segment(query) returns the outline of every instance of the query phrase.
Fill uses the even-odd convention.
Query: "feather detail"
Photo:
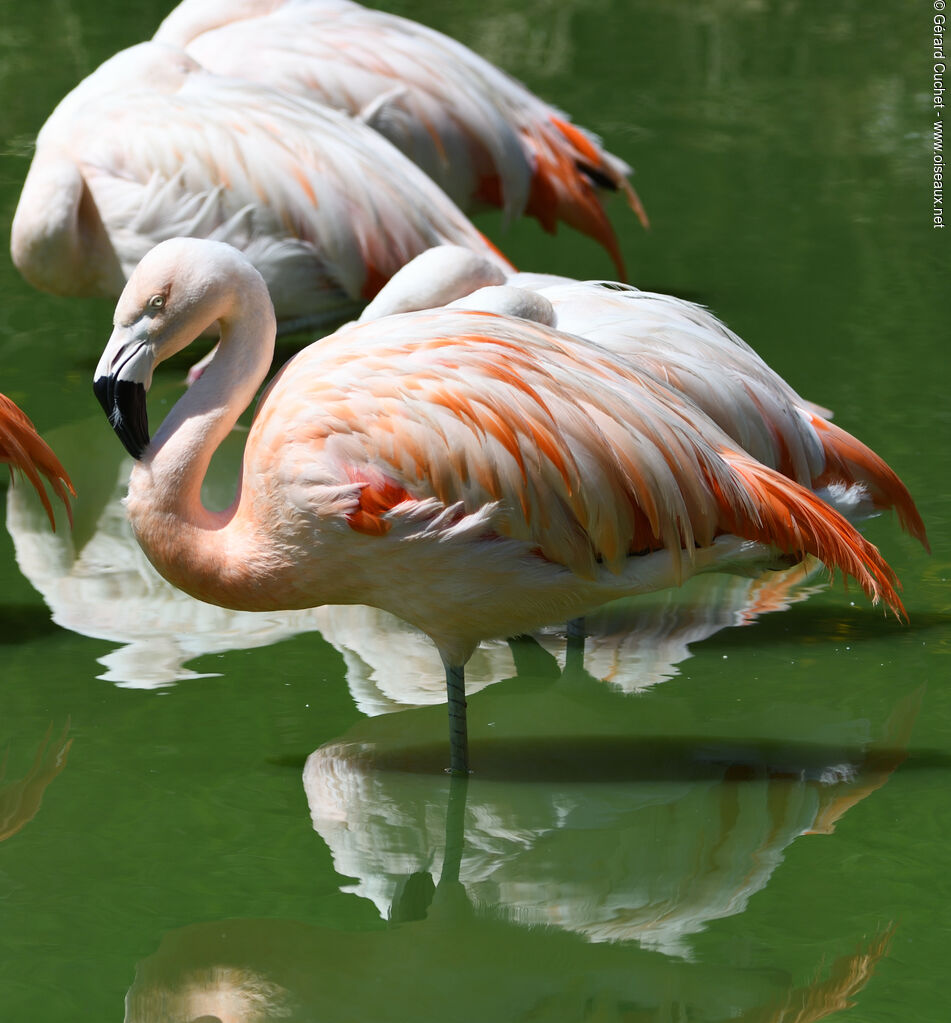
[[[624,273],[617,239],[600,203],[600,193],[621,191],[646,228],[648,222],[641,203],[626,177],[632,172],[626,162],[606,151],[597,138],[457,40],[410,20],[354,3],[314,4],[276,4],[272,11],[262,7],[255,18],[236,11],[231,23],[201,25],[200,6],[185,0],[158,30],[154,38],[183,47],[206,68],[220,74],[253,79],[363,118],[426,172],[465,210],[481,203],[501,207],[508,222],[525,213],[537,217],[547,231],[553,231],[559,219],[594,238],[607,249],[622,277]]]
[[[409,259],[435,245],[453,242],[478,252],[507,271],[512,268],[431,179],[366,124],[300,96],[286,94],[262,84],[213,75],[168,46],[153,42],[130,48],[107,61],[65,98],[43,126],[14,220],[11,243],[18,268],[34,285],[61,294],[102,294],[118,288],[150,247],[173,236],[207,237],[226,242],[245,252],[267,281],[279,320],[318,323],[351,315]],[[81,268],[101,256],[79,232],[74,206],[89,205],[115,270],[106,281],[88,281]],[[49,267],[47,256],[53,242],[77,256],[69,264]],[[57,197],[61,181],[70,185],[69,202]]]
[[[918,540],[926,550],[930,551],[924,524],[906,487],[897,475],[882,459],[863,443],[839,427],[818,416],[811,416],[811,423],[821,441],[825,456],[825,469],[813,483],[817,487],[840,483],[851,484],[860,483],[864,485],[874,505],[880,509],[894,508],[903,529]]]
[[[754,504],[755,515],[752,519],[745,508],[738,515],[727,500],[721,501],[726,531],[745,538],[769,544],[800,558],[806,554],[814,555],[831,569],[838,569],[857,580],[874,604],[882,599],[898,618],[908,618],[897,591],[898,580],[875,546],[864,539],[846,519],[811,492],[741,452],[723,450],[723,457],[743,482]]]
[[[11,474],[14,467],[18,468],[36,489],[54,531],[56,527],[53,508],[40,476],[45,476],[57,497],[63,502],[71,526],[72,516],[69,495],[75,496],[75,491],[68,475],[58,459],[50,448],[37,433],[31,421],[13,401],[0,393],[0,461],[11,465]]]

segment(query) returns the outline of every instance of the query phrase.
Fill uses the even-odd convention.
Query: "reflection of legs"
[[[454,776],[467,776],[469,771],[464,666],[454,666],[446,665],[446,682],[447,686],[450,742],[450,773]]]
[[[566,628],[566,643],[565,666],[566,671],[579,669],[583,668],[586,630],[584,616],[568,620]]]
[[[444,858],[439,881],[439,887],[458,882],[465,838],[465,813],[469,779],[463,775],[450,777],[445,826]]]
[[[389,916],[390,922],[399,923],[426,919],[432,910],[446,910],[454,912],[468,905],[468,897],[460,880],[461,866],[465,840],[465,815],[469,778],[465,775],[452,775],[449,780],[446,808],[443,860],[438,882],[435,886],[428,870],[420,870],[401,879],[394,894]]]

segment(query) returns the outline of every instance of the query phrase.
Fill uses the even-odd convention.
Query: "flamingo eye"
[[[160,309],[164,307],[166,300],[165,296],[162,294],[156,294],[150,297],[147,304],[149,308],[156,309]]]

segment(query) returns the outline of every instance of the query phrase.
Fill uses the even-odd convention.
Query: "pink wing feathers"
[[[83,101],[63,103],[43,128],[13,224],[13,253],[22,273],[40,286],[67,294],[84,292],[66,267],[50,280],[49,241],[58,230],[68,236],[60,250],[80,248],[76,216],[66,209],[61,226],[50,222],[56,208],[43,184],[46,168],[72,162],[126,278],[152,245],[173,236],[212,237],[244,250],[266,279],[280,320],[318,322],[350,314],[413,255],[447,239],[482,252],[499,266],[511,267],[430,180],[369,128],[330,109],[253,83],[228,80],[185,65],[171,49],[152,42],[136,47],[103,66],[82,85]],[[104,87],[114,79],[124,81],[130,67],[149,61],[174,65],[163,86],[116,91]]]
[[[876,511],[895,508],[903,528],[928,548],[924,524],[906,487],[886,463],[858,439],[828,421],[832,413],[803,398],[748,345],[705,308],[671,296],[611,285],[606,287],[591,283],[564,283],[538,289],[555,307],[559,329],[576,332],[609,348],[665,381],[690,399],[756,459],[811,489],[860,486]]]
[[[431,501],[433,516],[458,507],[459,516],[492,506],[487,531],[528,542],[538,556],[590,578],[603,567],[619,573],[630,555],[665,548],[684,560],[725,532],[800,556],[809,552],[858,580],[869,595],[902,612],[893,574],[875,548],[814,494],[747,455],[692,403],[663,381],[596,346],[525,321],[486,314],[444,311],[391,317],[346,330],[293,358],[273,385],[252,428],[247,450],[307,452],[308,470],[351,494],[345,516],[352,529],[383,536],[393,521]],[[297,478],[306,470],[288,462],[277,469],[281,478]]]
[[[617,238],[601,204],[602,193],[620,191],[646,227],[646,213],[628,180],[630,166],[604,149],[597,138],[459,42],[415,22],[348,2],[320,0],[242,5],[230,22],[209,3],[185,0],[157,31],[154,38],[186,48],[204,67],[219,73],[253,79],[303,95],[363,118],[428,173],[461,207],[501,206],[509,220],[527,213],[552,233],[560,220],[596,239],[608,251],[621,277],[625,274]]]

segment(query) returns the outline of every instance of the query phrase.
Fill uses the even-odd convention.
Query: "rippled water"
[[[118,501],[129,466],[90,394],[91,373],[109,331],[112,304],[41,296],[0,260],[0,389],[25,407],[68,466],[80,493],[74,530],[53,535],[24,485],[9,489],[0,541],[0,748],[0,1002],[3,1019],[558,1021],[797,1021],[945,1021],[948,929],[949,578],[948,243],[931,226],[931,6],[754,0],[705,4],[551,0],[453,5],[406,0],[393,9],[459,36],[593,128],[632,165],[653,225],[647,234],[619,204],[612,212],[634,283],[707,302],[797,387],[888,458],[916,495],[933,543],[929,557],[884,517],[867,528],[901,576],[911,623],[903,627],[815,570],[755,581],[702,578],[681,591],[604,609],[581,665],[558,633],[485,646],[471,666],[474,776],[462,790],[443,775],[445,715],[439,662],[425,640],[379,613],[344,607],[280,615],[237,615],[187,600],[154,577],[128,536]],[[36,131],[56,101],[108,54],[151,34],[169,4],[0,0],[0,199],[7,231]],[[608,258],[586,239],[479,220],[520,267],[591,277],[611,274]],[[210,497],[227,495],[242,440],[236,433],[215,468]],[[183,364],[164,372],[153,390],[153,419],[180,393]]]

